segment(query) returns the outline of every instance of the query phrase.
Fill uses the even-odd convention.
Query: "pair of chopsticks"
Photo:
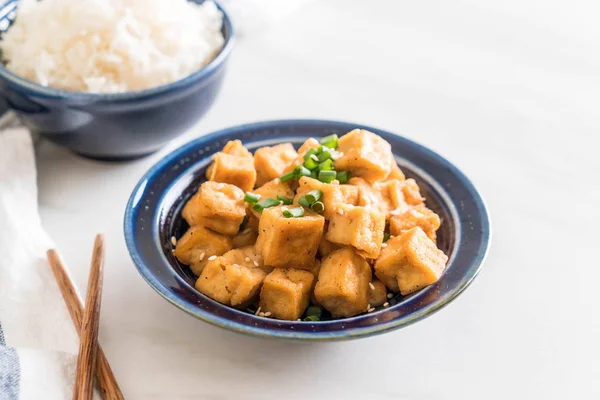
[[[72,282],[56,250],[52,249],[47,251],[47,258],[66,304],[75,327],[80,337],[80,342],[73,396],[73,400],[85,400],[92,399],[94,383],[94,375],[97,376],[98,384],[105,399],[116,400],[124,399],[123,395],[102,349],[98,343],[99,322],[103,279],[104,253],[104,241],[103,236],[99,234],[95,240],[89,277],[85,304],[84,308]]]

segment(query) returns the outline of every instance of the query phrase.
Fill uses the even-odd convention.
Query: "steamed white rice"
[[[41,0],[20,0],[16,21],[3,37],[0,45],[7,68],[16,74],[41,85],[70,90],[102,93],[134,91],[161,85],[180,79],[198,70],[212,59],[223,46],[224,39],[221,33],[222,14],[211,0],[200,5],[184,0]]]

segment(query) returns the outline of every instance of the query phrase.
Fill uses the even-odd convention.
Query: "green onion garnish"
[[[256,203],[253,207],[254,210],[261,212],[265,209],[268,208],[280,205],[280,201],[272,198],[267,198],[265,199],[260,201]]]
[[[304,215],[304,208],[302,207],[292,208],[294,209],[285,210],[283,211],[283,215],[287,218],[296,218],[303,217]]]
[[[291,180],[295,178],[296,176],[294,172],[290,172],[281,176],[280,179],[281,182],[286,182]]]
[[[316,179],[318,178],[318,171],[319,173],[318,169],[314,169],[311,173],[311,178]]]
[[[327,148],[337,149],[338,145],[338,138],[337,134],[332,134],[321,139],[320,142],[323,145],[329,147]]]
[[[323,192],[322,191],[317,189],[318,190],[313,190],[309,192],[304,196],[308,202],[308,203],[312,205],[314,203],[318,201],[322,198],[323,194]]]
[[[319,171],[318,178],[318,180],[324,183],[329,183],[336,179],[336,172],[334,171]]]
[[[312,158],[310,157],[313,155],[317,155],[317,149],[311,148],[303,155],[305,161],[307,161]]]
[[[254,204],[258,202],[261,196],[260,194],[256,194],[251,192],[246,192],[244,197],[244,201],[250,203]]]
[[[295,178],[299,178],[303,176],[309,176],[311,175],[311,171],[305,167],[300,165],[295,168],[294,171]]]
[[[319,166],[319,163],[311,158],[306,161],[305,160],[304,166],[308,169],[312,171],[313,170]]]
[[[388,232],[384,232],[383,238],[383,242],[387,242],[390,238],[390,233]]]
[[[351,177],[351,172],[349,171],[339,171],[341,172],[337,172],[336,178],[340,183],[341,184],[348,182],[348,181]]]
[[[303,196],[299,198],[298,202],[301,206],[309,208],[310,207],[310,203],[307,200],[305,196]]]
[[[328,159],[322,162],[318,165],[320,171],[321,170],[333,170],[334,167],[333,162],[331,159]]]
[[[310,315],[305,318],[304,317],[304,321],[314,322],[316,321],[320,321],[320,318],[316,316],[312,315]]]
[[[322,213],[324,211],[325,207],[323,203],[319,201],[316,202],[312,204],[311,204],[310,208],[314,211],[318,213]]]
[[[292,199],[284,196],[278,195],[277,196],[277,200],[281,201],[284,205],[291,205],[293,201]]]
[[[315,316],[319,319],[322,315],[322,311],[321,307],[315,306],[309,306],[306,312],[307,317],[308,316]]]
[[[322,146],[322,149],[318,155],[318,160],[320,163],[328,159],[331,159],[332,157],[331,153],[329,148]]]

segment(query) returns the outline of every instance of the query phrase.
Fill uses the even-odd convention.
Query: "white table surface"
[[[600,220],[600,160],[600,41],[599,6],[594,1],[484,1],[470,0],[377,1],[319,0],[265,31],[241,37],[232,56],[223,92],[205,118],[190,132],[158,154],[136,162],[113,164],[85,160],[44,141],[37,146],[42,221],[70,266],[78,287],[85,290],[94,233],[104,232],[107,239],[107,260],[100,339],[128,399],[497,399],[520,398],[534,399],[600,398],[600,353],[598,227]],[[430,318],[402,330],[357,341],[322,344],[285,343],[242,336],[205,324],[169,305],[142,280],[128,256],[122,233],[123,211],[132,187],[151,165],[177,145],[211,131],[244,122],[292,117],[350,120],[395,131],[433,148],[460,166],[485,196],[493,221],[493,241],[487,264],[472,286],[452,304]]]

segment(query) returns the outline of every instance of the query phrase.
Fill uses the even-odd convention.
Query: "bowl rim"
[[[216,56],[200,69],[178,80],[158,86],[140,90],[117,93],[94,93],[61,89],[41,85],[37,83],[24,78],[8,70],[3,63],[0,63],[0,77],[17,90],[23,91],[29,94],[45,98],[64,100],[89,101],[96,103],[107,103],[136,101],[148,99],[158,95],[169,94],[194,84],[213,74],[226,60],[230,54],[235,43],[236,35],[231,19],[223,7],[215,0],[211,0],[223,15],[222,28],[225,33],[223,45]],[[16,4],[19,0],[13,0],[1,5],[0,9]],[[200,3],[190,0],[201,5],[205,0]]]
[[[403,136],[381,129],[361,124],[330,120],[306,119],[291,119],[287,120],[274,120],[249,123],[226,128],[209,133],[184,144],[159,160],[141,177],[132,192],[126,206],[124,217],[124,234],[127,247],[136,268],[145,281],[158,293],[176,307],[197,318],[216,326],[237,332],[255,336],[282,339],[319,341],[332,341],[354,339],[383,333],[410,325],[435,313],[450,303],[470,285],[479,273],[488,256],[492,237],[492,226],[490,216],[484,199],[469,179],[456,166],[434,151]],[[437,299],[430,304],[412,313],[387,321],[382,321],[373,326],[355,327],[324,332],[293,332],[270,329],[258,325],[254,326],[217,315],[198,307],[189,306],[162,285],[142,260],[137,247],[134,231],[135,220],[134,215],[135,209],[141,199],[141,195],[148,182],[168,165],[190,151],[190,149],[204,147],[207,141],[214,142],[229,138],[241,132],[262,130],[280,126],[289,126],[298,124],[305,125],[317,125],[330,124],[349,125],[394,136],[414,146],[421,151],[443,162],[450,172],[460,180],[471,195],[475,204],[479,207],[482,227],[479,250],[473,255],[466,275],[459,285],[453,287],[443,299]],[[379,312],[385,312],[403,304],[402,302]],[[283,324],[295,324],[299,321],[277,321]],[[322,324],[332,321],[321,321],[319,322],[303,322],[307,324]],[[351,321],[359,316],[334,321]],[[232,308],[213,301],[207,297],[211,301],[222,307]],[[154,244],[158,244],[158,238],[154,238]],[[170,186],[166,186],[165,193],[169,190]]]

